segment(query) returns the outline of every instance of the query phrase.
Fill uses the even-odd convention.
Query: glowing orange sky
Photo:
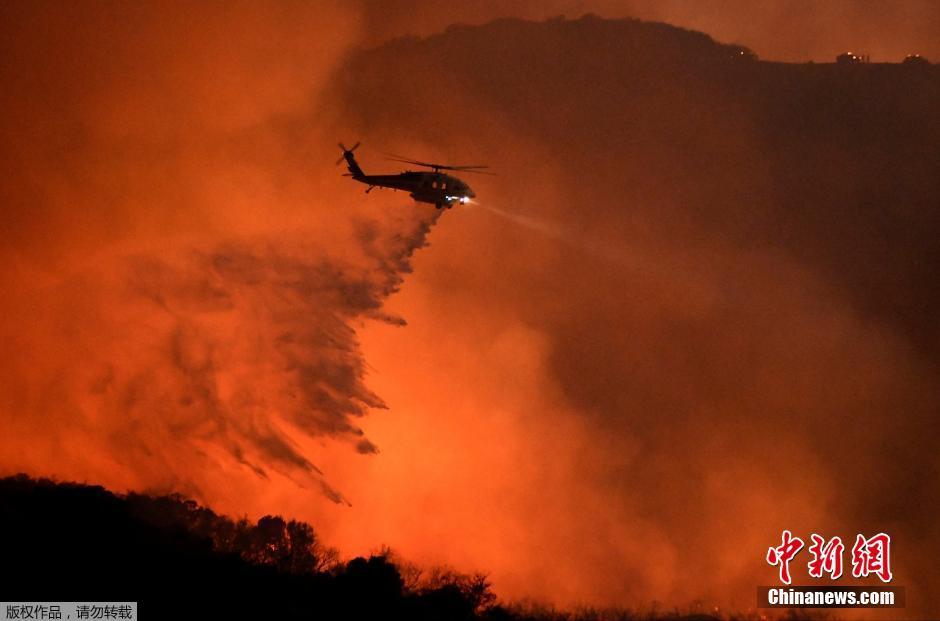
[[[406,15],[394,3],[308,3],[8,5],[1,8],[0,79],[3,230],[0,337],[9,356],[0,364],[0,470],[95,482],[117,490],[181,491],[230,514],[284,513],[307,520],[348,555],[389,544],[414,561],[489,572],[503,597],[549,597],[558,603],[641,604],[654,600],[750,607],[755,583],[771,580],[760,553],[784,527],[799,531],[902,527],[898,501],[847,522],[864,482],[846,470],[848,451],[833,462],[803,430],[830,433],[842,423],[860,452],[857,468],[892,463],[891,449],[851,424],[854,413],[890,430],[894,411],[929,412],[936,405],[934,368],[890,325],[873,320],[806,258],[701,231],[681,194],[684,184],[646,174],[671,154],[635,143],[618,161],[593,160],[582,136],[570,138],[570,152],[504,119],[502,102],[441,94],[417,120],[408,108],[366,104],[367,121],[337,104],[338,68],[363,45],[375,46],[397,34],[433,34],[453,21],[479,23],[507,15],[541,19],[560,13],[660,19],[754,48],[763,58],[824,61],[848,47],[894,62],[911,50],[939,58],[936,3],[552,2],[421,3]],[[478,206],[447,212],[411,260],[411,274],[394,265],[427,211],[390,192],[365,195],[333,167],[337,140],[361,140],[366,171],[384,166],[379,150],[500,165],[503,177],[468,179],[490,206],[531,215],[535,230]],[[330,391],[377,394],[389,408],[305,421],[276,419],[305,385],[296,369],[357,370],[363,364],[364,378],[330,377]],[[742,169],[759,160],[759,142],[747,119],[689,119],[689,133],[725,146]],[[635,193],[590,210],[569,165],[605,180],[642,176]],[[282,348],[287,332],[332,346],[320,359]],[[744,191],[762,192],[771,177],[757,164],[740,177]],[[290,464],[294,454],[306,456],[324,475]],[[355,452],[363,436],[379,448],[375,456]],[[320,483],[341,494],[351,505],[327,501]],[[913,437],[928,425],[919,419],[898,429]],[[780,468],[780,454],[805,465],[800,471]],[[423,127],[420,132],[393,122],[398,114]],[[910,565],[897,567],[902,581],[916,578]],[[374,298],[388,303],[380,312],[367,306]]]

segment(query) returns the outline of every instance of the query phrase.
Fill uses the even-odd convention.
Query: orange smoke
[[[373,450],[355,420],[382,401],[363,385],[364,363],[350,321],[363,317],[392,320],[380,310],[383,299],[397,288],[411,252],[425,242],[428,218],[417,214],[389,230],[365,212],[337,211],[328,193],[336,184],[316,182],[334,170],[310,172],[310,162],[332,161],[332,152],[312,124],[290,125],[290,119],[314,114],[333,68],[357,36],[358,12],[339,3],[263,7],[248,3],[176,8],[155,4],[100,3],[79,8],[49,4],[4,8],[2,156],[8,172],[1,190],[7,213],[2,243],[3,337],[10,354],[2,366],[3,412],[10,437],[31,438],[41,426],[52,433],[44,442],[7,442],[1,448],[3,468],[96,481],[118,488],[155,486],[207,497],[206,490],[232,476],[268,477],[270,469],[340,499],[280,423],[307,434],[346,437],[361,453]]]
[[[886,530],[896,536],[898,581],[929,611],[933,560],[916,545],[940,540],[932,517],[937,505],[936,469],[936,321],[932,319],[936,181],[929,164],[936,145],[936,82],[906,73],[889,92],[831,73],[804,79],[783,66],[726,66],[726,52],[705,36],[593,19],[452,29],[444,36],[358,51],[397,32],[440,30],[441,12],[423,11],[415,24],[396,24],[381,5],[233,4],[168,9],[161,5],[4,7],[2,156],[7,173],[0,190],[7,213],[1,245],[5,360],[0,365],[0,469],[101,483],[113,489],[179,490],[230,514],[281,513],[313,522],[326,541],[353,555],[388,543],[415,561],[490,572],[500,596],[574,603],[748,608],[756,586],[774,579],[762,555],[784,529],[844,536]],[[453,209],[440,218],[401,195],[377,190],[366,197],[332,167],[338,140],[364,140],[360,161],[367,173],[397,170],[377,156],[382,149],[452,163],[490,163],[502,176],[469,179],[484,206]],[[761,22],[672,3],[627,7],[714,22],[714,34],[787,59],[830,54],[804,38],[769,39],[779,4]],[[535,3],[517,9],[532,18],[576,8],[618,15],[623,6]],[[503,14],[496,4],[467,3],[455,19],[480,23]],[[855,93],[864,106],[843,106],[831,93]],[[894,55],[907,44],[899,34],[883,51]]]

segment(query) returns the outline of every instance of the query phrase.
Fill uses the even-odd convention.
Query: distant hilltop
[[[666,23],[629,18],[609,19],[590,13],[576,19],[568,19],[560,15],[540,22],[516,18],[501,18],[482,25],[452,24],[444,32],[426,37],[408,36],[394,39],[379,48],[391,52],[422,46],[435,49],[446,46],[446,41],[455,44],[471,43],[483,36],[494,40],[517,39],[537,44],[531,51],[537,51],[541,44],[545,51],[566,51],[565,46],[555,48],[567,38],[589,36],[594,42],[597,50],[605,49],[631,53],[641,57],[660,56],[665,58],[758,60],[760,52],[736,43],[720,43],[705,33],[676,26]],[[873,62],[870,55],[862,51],[843,51],[833,54],[831,62],[839,64],[859,64]],[[874,59],[878,63],[931,64],[928,59],[913,51],[905,57],[894,59]]]

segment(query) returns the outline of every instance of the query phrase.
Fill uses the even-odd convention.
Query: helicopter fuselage
[[[353,179],[370,186],[368,191],[375,187],[387,188],[409,192],[410,196],[416,201],[434,204],[440,207],[451,207],[457,203],[463,204],[475,196],[468,184],[455,176],[434,172],[425,172],[407,171],[399,174],[387,175],[351,175]]]

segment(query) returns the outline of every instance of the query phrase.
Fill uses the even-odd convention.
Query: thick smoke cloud
[[[936,431],[938,338],[936,272],[938,123],[936,69],[778,65],[733,60],[734,51],[698,34],[657,25],[589,18],[572,22],[497,22],[481,28],[456,27],[426,40],[401,40],[354,58],[341,80],[362,133],[388,143],[409,137],[438,159],[487,161],[504,175],[475,182],[481,208],[464,210],[435,233],[435,247],[395,305],[411,320],[406,342],[422,342],[432,359],[403,362],[394,381],[377,378],[377,390],[409,413],[396,418],[408,430],[374,426],[392,472],[426,472],[447,464],[452,478],[416,477],[370,507],[384,522],[356,521],[356,528],[382,534],[433,561],[449,545],[449,559],[491,570],[506,594],[595,603],[677,602],[753,607],[753,586],[774,577],[760,554],[784,530],[838,534],[887,530],[895,536],[898,579],[916,593],[912,614],[936,608],[929,585],[936,575],[923,542],[938,542],[936,477]],[[400,505],[435,507],[436,521],[415,535]],[[370,362],[389,368],[384,350],[405,345],[396,336],[369,336]],[[395,484],[392,475],[372,471],[357,496]],[[394,445],[422,448],[392,467]],[[450,449],[424,446],[428,437],[450,438]],[[458,459],[448,455],[467,441],[475,449]],[[425,384],[420,401],[405,393]],[[356,538],[336,524],[338,537]]]
[[[398,324],[402,321],[381,311],[385,298],[398,289],[413,251],[424,245],[436,212],[387,228],[377,222],[361,222],[350,242],[362,244],[360,264],[325,255],[318,244],[293,231],[261,240],[227,242],[216,247],[119,258],[109,264],[98,265],[23,300],[16,334],[9,335],[7,388],[15,384],[22,395],[5,404],[7,424],[25,436],[38,421],[76,426],[60,438],[69,456],[87,450],[113,455],[116,463],[141,477],[138,484],[174,486],[183,483],[190,492],[205,496],[201,471],[224,466],[227,457],[267,480],[270,469],[305,487],[321,488],[335,502],[343,500],[291,438],[293,434],[350,441],[361,454],[377,452],[356,422],[371,408],[385,408],[384,402],[364,385],[365,364],[353,323],[369,318]]]
[[[364,383],[367,370],[355,331],[365,319],[401,325],[402,320],[381,310],[385,299],[399,288],[413,252],[422,246],[439,214],[418,208],[384,219],[329,195],[336,186],[334,129],[320,108],[325,83],[357,35],[358,13],[342,3],[260,5],[245,3],[173,7],[156,4],[95,3],[80,7],[44,3],[3,7],[3,132],[0,150],[6,171],[0,189],[5,211],[1,244],[5,358],[0,368],[3,425],[7,430],[1,468],[90,480],[114,487],[177,489],[205,499],[247,477],[283,477],[343,501],[315,464],[315,456],[297,446],[297,437],[338,440],[367,455],[378,451],[357,423],[369,409],[386,406]]]
[[[895,535],[898,583],[910,587],[911,614],[938,609],[931,594],[937,533],[937,272],[937,81],[935,71],[736,64],[708,37],[659,26],[582,21],[455,28],[430,40],[405,40],[362,53],[400,31],[429,34],[454,21],[481,23],[504,14],[505,2],[409,12],[408,24],[397,24],[386,4],[79,5],[49,4],[2,6],[0,178],[4,361],[0,362],[1,468],[101,483],[115,490],[156,488],[189,494],[231,515],[280,512],[308,520],[348,555],[388,543],[416,561],[490,572],[499,595],[601,604],[750,608],[754,585],[773,579],[761,555],[783,529],[841,535],[885,530]],[[388,193],[363,194],[332,167],[338,140],[362,140],[365,171],[387,172],[375,154],[382,149],[433,160],[492,164],[501,177],[467,177],[483,204],[447,212],[424,251],[435,215]],[[765,57],[826,59],[833,53],[802,25],[839,23],[842,38],[864,20],[817,20],[819,6],[835,13],[854,3],[822,3],[806,16],[782,9],[757,20],[735,12],[685,10],[690,19],[712,14],[716,38],[748,45]],[[896,11],[883,56],[895,57],[935,14],[915,3],[916,20]],[[510,8],[527,17],[627,10],[622,5],[537,3]],[[699,26],[657,4],[634,6],[639,14]]]

